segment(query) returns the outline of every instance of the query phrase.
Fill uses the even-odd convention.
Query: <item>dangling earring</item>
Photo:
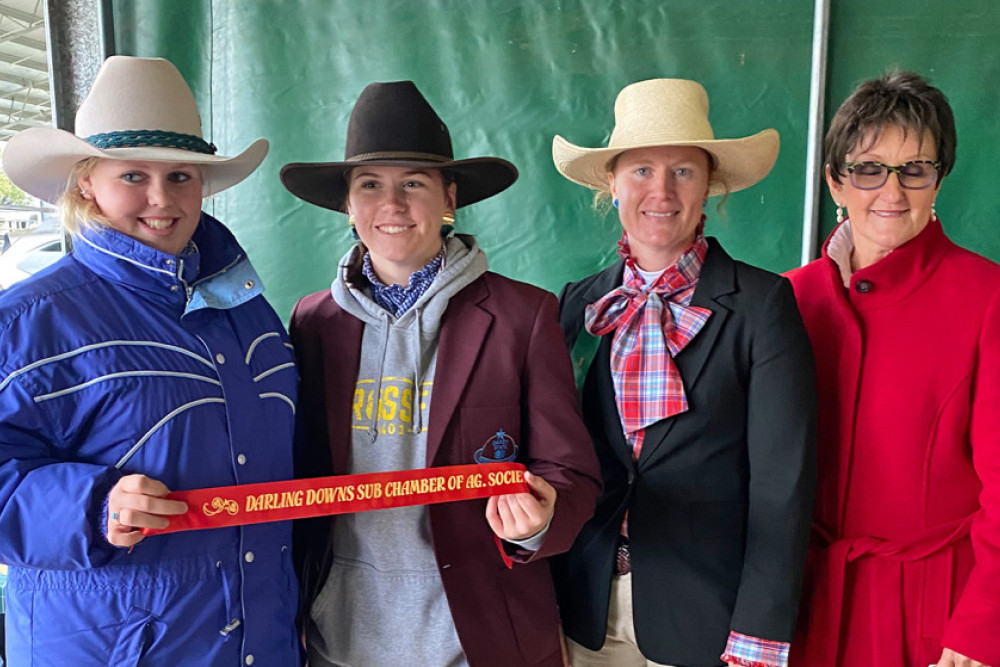
[[[447,211],[442,216],[442,225],[440,229],[440,235],[442,239],[447,239],[455,229],[455,216],[453,211]]]
[[[937,219],[937,215],[935,207],[936,205],[936,201],[932,202],[931,215],[931,220],[935,220]]]
[[[613,205],[615,209],[619,208],[619,200],[616,198],[613,199]]]
[[[844,222],[844,218],[843,209],[839,201],[836,205],[836,221],[838,225]]]

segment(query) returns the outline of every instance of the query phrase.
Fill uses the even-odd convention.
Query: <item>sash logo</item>
[[[207,516],[214,516],[225,510],[230,516],[235,516],[239,511],[239,507],[237,502],[229,499],[225,499],[218,497],[214,497],[210,503],[203,503],[203,513]]]

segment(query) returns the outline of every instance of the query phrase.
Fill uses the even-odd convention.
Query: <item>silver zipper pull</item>
[[[233,618],[231,622],[226,625],[221,631],[220,629],[220,635],[227,636],[233,631],[241,625],[241,620]]]

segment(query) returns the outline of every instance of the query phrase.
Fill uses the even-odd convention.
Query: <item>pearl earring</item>
[[[842,223],[844,219],[843,209],[840,203],[837,203],[836,208],[836,221],[838,225]]]

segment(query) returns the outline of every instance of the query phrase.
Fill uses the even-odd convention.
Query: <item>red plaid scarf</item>
[[[619,245],[619,253],[625,260],[623,284],[586,308],[585,327],[592,335],[602,336],[614,330],[611,351],[611,369],[618,409],[626,437],[633,449],[633,457],[637,460],[641,449],[646,427],[668,417],[685,412],[688,406],[680,373],[673,359],[699,332],[712,313],[709,309],[689,306],[709,247],[700,232],[693,245],[648,288],[636,267],[624,233]]]

